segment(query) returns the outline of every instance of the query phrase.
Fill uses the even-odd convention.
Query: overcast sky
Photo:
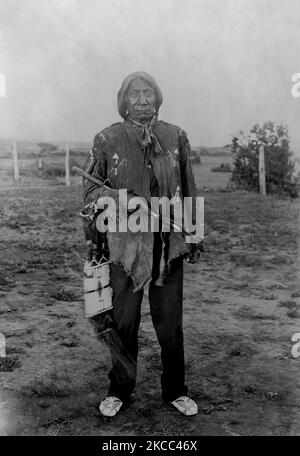
[[[293,148],[300,153],[300,98],[294,99],[291,94],[291,78],[293,73],[300,73],[300,0],[68,0],[0,0],[0,72],[6,75],[6,98],[0,98],[0,137],[10,137],[34,139],[60,139],[91,140],[95,133],[112,123],[120,120],[116,106],[116,96],[123,79],[128,73],[139,70],[147,71],[155,77],[164,95],[164,101],[160,113],[162,119],[179,125],[187,131],[192,145],[223,145],[230,142],[231,135],[241,129],[247,129],[258,121],[271,120],[288,124]]]

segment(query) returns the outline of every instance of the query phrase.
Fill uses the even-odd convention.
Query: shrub
[[[57,150],[57,146],[53,145],[54,144],[43,142],[38,143],[38,145],[40,149],[39,155],[47,155],[47,154],[56,150]]]
[[[30,168],[29,170],[25,170],[24,169],[23,174],[28,174],[32,177],[36,177],[46,179],[50,179],[63,178],[65,175],[65,165],[63,161],[61,164],[44,164],[42,168],[34,169],[36,168]],[[72,169],[73,165],[74,166],[80,167],[77,161],[72,157],[69,159],[70,171],[71,176],[73,176],[77,175]]]
[[[190,153],[192,163],[196,163],[201,164],[201,160],[200,155],[197,151],[192,149]]]
[[[221,163],[220,166],[218,166],[211,168],[211,171],[214,172],[232,172],[232,170],[229,163],[223,164],[225,163]]]
[[[274,122],[265,122],[261,128],[257,123],[250,131],[251,135],[245,136],[242,131],[240,138],[233,137],[231,149],[234,155],[234,166],[231,179],[240,189],[259,191],[259,143],[263,144],[265,149],[265,161],[266,189],[267,193],[275,193],[294,197],[298,196],[296,184],[293,180],[293,176],[295,164],[291,159],[292,153],[289,147],[289,142],[288,129],[280,125],[275,126]]]

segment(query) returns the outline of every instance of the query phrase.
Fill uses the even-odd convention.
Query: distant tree
[[[273,193],[286,194],[295,197],[297,194],[295,183],[293,181],[293,175],[295,167],[295,162],[291,159],[292,155],[289,145],[290,141],[287,128],[282,125],[277,125],[273,122],[269,121],[260,126],[259,124],[255,124],[248,135],[241,131],[239,135],[234,137],[232,141],[231,148],[234,155],[234,165],[231,180],[240,188],[259,191],[259,145],[263,144],[265,148],[265,161],[266,187],[267,193]]]
[[[52,152],[55,150],[57,150],[57,146],[53,145],[54,144],[43,142],[38,143],[38,145],[40,149],[38,153],[38,168],[41,169],[43,168],[42,158],[51,152]]]
[[[200,146],[199,149],[199,154],[202,155],[208,155],[209,153],[208,149],[206,147]]]
[[[200,164],[201,164],[201,159],[200,154],[197,150],[191,149],[191,153],[190,154],[192,163],[197,164],[195,163]]]

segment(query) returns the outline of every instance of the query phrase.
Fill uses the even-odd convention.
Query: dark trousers
[[[149,286],[149,301],[152,320],[161,349],[162,369],[161,383],[162,391],[162,398],[167,401],[171,401],[188,392],[184,382],[185,373],[182,323],[183,266],[183,259],[179,258],[173,261],[171,269],[163,286],[155,286],[154,282],[159,276],[160,246],[156,241],[154,248],[152,279]],[[134,389],[136,381],[138,346],[138,331],[141,317],[140,313],[143,294],[143,290],[134,293],[132,279],[125,273],[124,268],[111,264],[111,286],[113,290],[113,316],[114,324],[108,339],[112,360],[112,368],[109,373],[110,384],[108,394],[116,396],[124,401]]]

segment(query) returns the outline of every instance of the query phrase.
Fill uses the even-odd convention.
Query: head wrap
[[[130,74],[125,78],[120,89],[118,93],[117,99],[118,105],[118,110],[122,118],[126,118],[127,102],[126,98],[128,90],[130,85],[133,80],[140,79],[146,83],[154,90],[156,103],[155,102],[156,111],[157,113],[162,103],[163,97],[161,91],[156,82],[154,78],[146,72],[139,71]]]

